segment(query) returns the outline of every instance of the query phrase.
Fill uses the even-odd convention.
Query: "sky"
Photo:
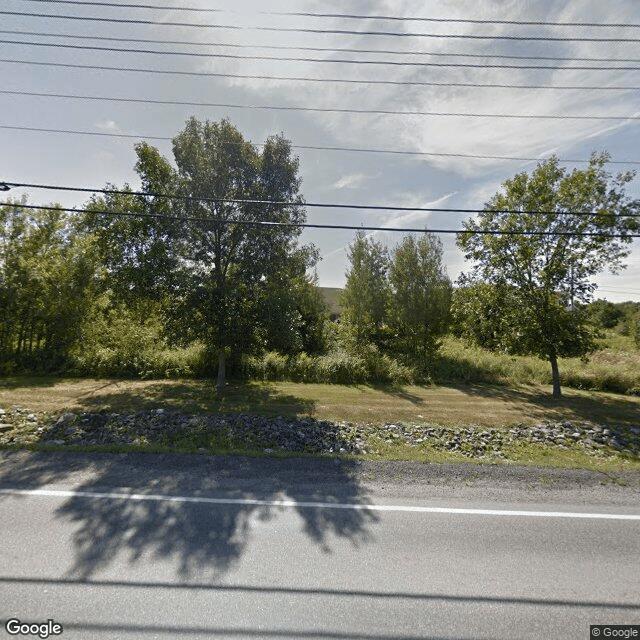
[[[480,209],[508,179],[554,154],[568,170],[584,167],[592,152],[610,152],[612,173],[640,168],[640,55],[640,8],[637,0],[360,0],[272,0],[268,3],[249,0],[89,0],[85,3],[32,0],[2,0],[0,14],[0,181],[100,188],[106,184],[138,186],[133,144],[145,139],[171,159],[171,140],[190,116],[216,121],[226,117],[254,144],[280,132],[295,145],[402,151],[396,154],[297,148],[303,195],[307,202]],[[460,229],[466,213],[364,211],[308,208],[308,223],[385,227],[373,236],[392,249],[403,236],[393,228]],[[315,268],[320,286],[342,287],[348,267],[347,252],[355,231],[305,230],[301,241],[315,243],[322,259]],[[640,244],[636,239],[622,273],[599,275],[596,296],[615,301],[640,300]],[[83,207],[88,194],[15,188],[4,196],[28,195],[29,203]],[[455,234],[442,234],[444,261],[452,280],[471,267],[455,244]],[[550,22],[636,25],[623,27],[552,26]],[[144,69],[135,71],[62,67],[58,64]],[[309,109],[346,109],[387,111],[379,114],[319,111]],[[210,103],[238,106],[161,105],[154,101]],[[365,18],[302,16],[291,12],[369,16]],[[640,177],[626,187],[630,197],[640,199]],[[91,96],[94,100],[23,94],[28,93]],[[164,53],[105,51],[95,47],[159,51]],[[546,23],[537,25],[503,24],[516,21]],[[127,98],[138,102],[118,102],[104,98]],[[290,79],[242,78],[266,75]],[[258,109],[265,106],[307,109]],[[372,36],[371,31],[399,34]],[[318,83],[298,78],[331,80]],[[549,69],[520,68],[551,65]],[[154,5],[153,9],[125,5]],[[185,7],[214,10],[195,12]],[[577,69],[598,66],[606,70]]]

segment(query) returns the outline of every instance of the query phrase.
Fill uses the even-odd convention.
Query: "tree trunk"
[[[225,371],[225,352],[223,347],[219,349],[218,369],[218,373],[216,389],[219,393],[224,389],[226,376]]]
[[[551,365],[552,370],[552,374],[553,392],[552,394],[553,398],[560,398],[562,394],[561,395],[561,390],[559,372],[557,360],[557,356],[555,354],[549,356],[549,360]]]

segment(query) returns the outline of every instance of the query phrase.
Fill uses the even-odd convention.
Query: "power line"
[[[157,26],[172,26],[185,27],[208,28],[214,28],[226,30],[241,30],[246,28],[235,25],[202,24],[178,22],[169,22],[154,20],[92,16],[63,15],[12,11],[0,11],[0,15],[4,15],[53,19],[58,19],[78,21],[126,24],[152,25]]]
[[[561,26],[607,28],[640,28],[640,24],[616,23],[562,22],[473,19],[441,18],[410,16],[366,15],[343,14],[339,13],[285,12],[261,11],[261,15],[293,16],[304,17],[401,21],[417,21],[437,23],[487,24],[494,25],[531,26]],[[48,4],[59,4],[81,6],[103,6],[115,8],[135,8],[170,11],[220,13],[235,13],[234,11],[186,6],[166,6],[135,3],[137,4],[82,0],[26,0],[33,2],[44,2]]]
[[[77,50],[100,51],[115,53],[132,53],[150,55],[172,56],[259,61],[281,61],[303,63],[341,64],[414,67],[461,68],[486,68],[495,69],[573,71],[579,70],[600,71],[640,71],[640,66],[617,66],[613,67],[593,66],[572,66],[568,67],[547,65],[522,65],[475,63],[462,63],[410,61],[372,60],[356,60],[329,58],[317,58],[274,56],[258,56],[218,53],[209,53],[144,49],[107,47],[94,45],[82,45],[9,40],[0,39],[0,43],[24,46],[58,48]]]
[[[522,26],[539,26],[609,28],[640,28],[640,24],[614,23],[565,22],[507,20],[483,19],[443,18],[412,16],[370,15],[335,13],[291,12],[260,12],[269,15],[290,16],[364,20],[382,20],[403,22],[407,21],[437,23],[460,24],[495,25]]]
[[[283,206],[299,205],[304,207],[383,211],[439,213],[457,213],[472,214],[488,212],[510,214],[535,215],[574,215],[579,216],[612,215],[606,212],[582,211],[527,210],[492,209],[421,207],[398,206],[392,205],[373,205],[334,203],[318,203],[310,202],[295,203],[287,201],[278,201],[254,199],[238,199],[199,197],[107,188],[100,188],[78,187],[3,181],[0,184],[12,188],[28,188],[86,193],[102,193],[108,195],[127,195],[190,201],[220,203],[255,204],[263,204]],[[625,213],[623,217],[640,217],[640,213]]]
[[[329,107],[312,107],[268,105],[256,105],[225,103],[159,100],[155,100],[147,98],[134,98],[65,94],[4,90],[0,90],[0,94],[14,95],[108,102],[117,102],[147,104],[194,106],[240,109],[259,110],[292,111],[331,113],[349,113],[367,115],[419,116],[440,117],[479,118],[532,119],[561,120],[606,120],[617,121],[640,120],[640,115],[574,115],[558,114],[554,115],[544,114],[513,114],[413,111],[400,111],[381,109],[364,109]]]
[[[450,53],[431,51],[403,51],[399,50],[319,47],[287,45],[261,45],[194,41],[103,36],[15,30],[0,30],[3,34],[90,40],[152,44],[220,47],[240,49],[286,50],[344,53],[388,54],[392,55],[415,56],[452,57],[500,59],[531,60],[543,60],[561,62],[600,62],[623,63],[640,63],[640,59],[634,58],[609,58],[575,57],[570,58],[553,56],[533,55],[510,55],[486,53],[480,54]]]
[[[127,8],[148,9],[168,11],[194,12],[209,13],[226,13],[221,9],[190,7],[181,7],[157,5],[137,3],[128,3],[81,0],[25,0],[32,2],[43,2],[49,4],[60,4],[80,6],[97,6],[115,8]]]
[[[341,29],[322,29],[283,27],[254,27],[206,23],[173,22],[167,21],[121,18],[111,18],[99,16],[84,16],[51,14],[8,11],[0,11],[0,15],[4,15],[93,22],[183,27],[184,28],[206,28],[224,30],[262,31],[285,33],[305,33],[364,36],[383,36],[387,37],[451,39],[490,40],[521,41],[567,42],[636,43],[640,42],[639,38],[628,38],[566,37],[513,35],[446,34],[414,32],[365,31]]]
[[[97,215],[101,215],[148,218],[182,221],[204,222],[229,225],[239,225],[272,228],[284,227],[289,228],[308,228],[338,230],[377,231],[412,233],[458,234],[469,233],[484,235],[531,236],[562,236],[612,238],[640,238],[640,234],[608,234],[589,232],[568,232],[556,231],[552,232],[538,231],[467,230],[412,228],[406,228],[342,225],[315,224],[309,223],[293,223],[245,220],[217,220],[205,217],[179,216],[171,216],[163,214],[156,214],[132,212],[116,212],[107,210],[81,209],[68,208],[52,206],[27,205],[12,203],[0,203],[0,207],[4,206],[27,209],[60,211],[72,213],[91,213]],[[234,200],[221,200],[218,202],[238,202]]]
[[[477,160],[492,160],[526,162],[537,162],[543,159],[534,157],[493,156],[474,154],[411,151],[386,149],[323,146],[315,145],[291,145],[294,149],[342,152],[370,153],[417,156],[472,159]],[[149,135],[86,131],[7,125],[0,124],[1,129],[36,132],[107,137],[134,139],[142,139],[164,141],[170,141],[174,138],[167,136],[153,136]],[[640,161],[631,160],[625,161],[618,161],[610,160],[609,164],[630,165],[640,165]],[[588,163],[588,160],[580,159],[561,159],[560,162],[571,163]],[[257,146],[264,146],[263,144],[253,143]]]
[[[68,63],[17,60],[0,58],[0,62],[15,64],[91,70],[129,72],[196,77],[213,77],[243,79],[252,79],[330,83],[374,84],[389,85],[417,86],[452,87],[485,88],[523,89],[577,90],[602,91],[612,90],[621,91],[639,90],[640,87],[628,86],[573,86],[553,85],[549,86],[541,85],[521,85],[494,83],[472,83],[450,82],[420,81],[376,80],[366,80],[339,78],[330,78],[332,79],[289,76],[257,75],[231,74],[227,73],[186,71],[178,70],[167,70]]]

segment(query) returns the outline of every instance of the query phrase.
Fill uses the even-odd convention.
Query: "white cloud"
[[[114,120],[105,120],[98,123],[94,126],[102,131],[107,132],[121,132],[121,129]]]
[[[360,173],[345,176],[341,178],[332,185],[333,188],[338,189],[353,189],[361,187],[369,178],[366,174]]]

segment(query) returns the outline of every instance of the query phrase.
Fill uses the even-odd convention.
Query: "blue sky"
[[[637,0],[505,1],[501,0],[447,1],[273,0],[267,4],[251,0],[139,0],[143,4],[220,9],[215,13],[70,5],[30,0],[2,0],[2,11],[235,26],[239,29],[219,29],[2,15],[0,39],[32,44],[0,43],[0,59],[9,60],[233,74],[441,83],[445,86],[330,83],[207,77],[84,69],[1,62],[2,90],[162,100],[236,104],[486,114],[639,117],[640,111],[640,71],[590,71],[572,67],[615,64],[579,62],[576,58],[638,59],[639,29],[504,25],[490,21],[524,21],[639,24],[640,10]],[[465,159],[469,155],[544,159],[554,152],[571,168],[597,150],[611,153],[613,172],[635,168],[624,161],[640,161],[640,121],[380,115],[147,104],[0,94],[0,125],[150,136],[173,137],[191,115],[212,120],[227,117],[256,144],[281,131],[294,145],[375,148],[444,155],[395,155],[298,149],[303,196],[310,202],[480,208],[509,176],[535,168],[536,160]],[[137,139],[24,131],[0,128],[0,180],[79,186],[136,184],[134,145]],[[459,228],[464,214],[375,212],[308,209],[308,222],[401,227]],[[347,266],[346,253],[353,231],[305,231],[304,240],[316,243],[323,259],[316,268],[320,285],[342,287]],[[640,300],[640,245],[635,242],[624,273],[600,276],[597,296],[613,300]],[[446,22],[363,20],[264,15],[265,6],[272,12],[298,11],[487,20],[488,24]],[[121,53],[35,46],[35,43],[52,43],[239,55],[247,59]],[[469,64],[477,67],[439,67],[258,60],[257,56]],[[262,27],[429,33],[433,37],[356,35],[257,30]],[[30,202],[81,206],[87,199],[83,194],[28,191]],[[447,271],[454,280],[466,266],[452,235],[443,239]],[[515,34],[556,38],[627,38],[636,42],[510,40]],[[65,37],[61,35],[156,40],[160,43],[130,43]],[[492,68],[491,64],[531,65],[548,63],[554,70]],[[534,89],[460,87],[472,83],[539,86]],[[564,59],[560,62],[498,58],[486,56],[539,56]],[[392,248],[402,235],[388,231],[375,234]],[[256,48],[271,46],[322,47],[320,52]],[[377,49],[398,53],[343,53],[337,49]],[[171,158],[170,141],[148,140]],[[627,191],[640,199],[640,182],[636,178]],[[559,90],[553,86],[596,87],[590,90]],[[207,42],[209,46],[172,44],[168,41]],[[616,66],[640,67],[628,62]]]

